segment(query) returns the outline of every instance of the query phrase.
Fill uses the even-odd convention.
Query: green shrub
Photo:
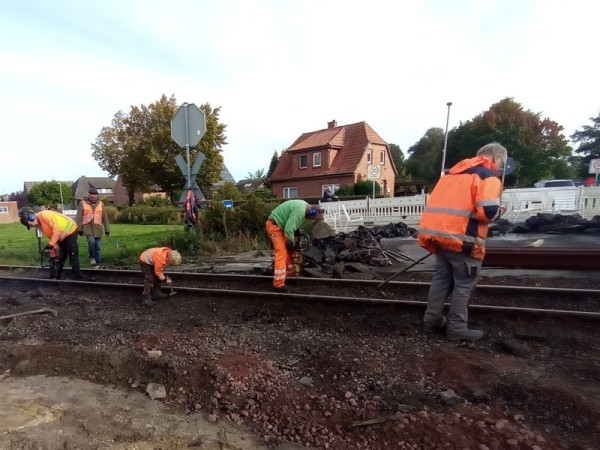
[[[270,213],[274,206],[265,202],[261,199],[256,197],[248,197],[247,199],[236,202],[233,208],[225,208],[221,203],[214,203],[214,210],[202,210],[200,213],[198,228],[207,236],[211,235],[214,239],[221,239],[233,236],[256,235],[266,239],[265,223]]]
[[[115,222],[119,214],[119,212],[117,208],[113,206],[105,206],[104,209],[105,212],[109,223]]]
[[[133,205],[122,210],[116,219],[116,223],[131,224],[174,224],[181,223],[181,209],[175,206],[168,206],[154,207],[143,205]]]

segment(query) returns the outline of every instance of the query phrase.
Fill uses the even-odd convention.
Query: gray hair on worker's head
[[[507,160],[507,149],[496,141],[491,143],[487,144],[480,148],[477,153],[477,156],[486,156],[496,162],[501,162],[501,166],[505,164]]]

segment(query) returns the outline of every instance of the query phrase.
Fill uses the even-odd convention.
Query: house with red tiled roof
[[[338,126],[336,120],[329,122],[326,129],[304,133],[282,154],[276,167],[269,179],[274,196],[278,198],[321,198],[327,188],[333,193],[343,186],[353,184],[359,181],[375,179],[385,196],[393,196],[395,176],[397,172],[391,156],[388,144],[365,122]],[[367,176],[370,170],[371,176]]]

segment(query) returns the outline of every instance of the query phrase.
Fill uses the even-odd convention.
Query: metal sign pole
[[[445,163],[447,147],[448,129],[449,120],[450,108],[452,104],[452,102],[448,102],[447,105],[448,109],[447,114],[447,118],[445,136],[443,151],[441,170],[441,177],[444,176],[445,172]]]
[[[185,124],[186,146],[186,154],[187,172],[186,177],[187,183],[187,187],[191,189],[191,181],[190,174],[191,176],[190,165],[190,153],[189,130],[189,117],[188,104],[184,102],[185,110]]]

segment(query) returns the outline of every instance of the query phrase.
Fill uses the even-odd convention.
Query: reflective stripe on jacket
[[[167,247],[156,247],[147,250],[142,253],[140,257],[140,261],[149,265],[154,266],[154,272],[157,277],[161,279],[164,277],[164,270],[167,263],[167,255],[171,248]]]
[[[462,160],[452,168],[447,175],[441,177],[430,196],[420,221],[418,235],[419,245],[435,254],[439,248],[469,255],[477,259],[483,259],[485,254],[485,241],[487,237],[489,223],[498,215],[500,203],[501,185],[491,160],[481,157]]]
[[[77,231],[77,226],[74,220],[62,214],[50,210],[46,210],[35,214],[40,228],[42,232],[49,240],[49,245],[55,246],[59,241],[63,241],[66,237]]]

